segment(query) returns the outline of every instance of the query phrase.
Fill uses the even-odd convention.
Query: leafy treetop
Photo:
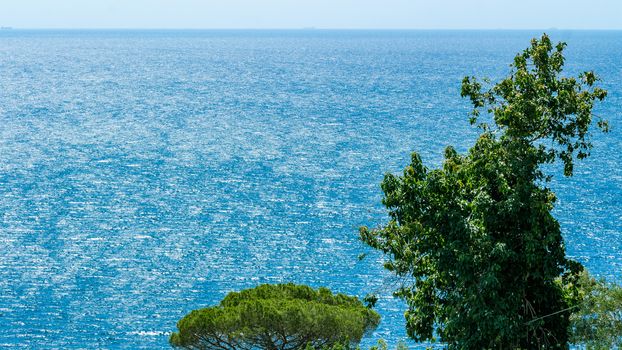
[[[254,288],[230,293],[221,301],[220,305],[193,311],[180,320],[177,325],[179,332],[171,334],[170,343],[174,346],[189,349],[249,350],[253,349],[286,350],[311,348],[318,349],[327,347],[356,345],[363,336],[374,330],[378,326],[380,318],[376,312],[364,306],[358,298],[340,294],[334,294],[325,288],[314,289],[303,285],[285,284],[273,285],[265,284]]]
[[[622,349],[622,286],[601,280],[597,280],[592,277],[586,272],[582,273],[578,282],[581,300],[576,311],[571,316],[571,340],[573,343],[583,345],[589,350],[597,350]]]
[[[362,227],[359,235],[365,243],[387,255],[386,268],[402,278],[402,286],[394,293],[407,301],[406,326],[409,335],[419,341],[440,339],[451,349],[515,349],[567,349],[570,311],[578,299],[574,283],[582,266],[567,259],[559,223],[551,214],[556,196],[541,182],[550,178],[543,173],[541,166],[559,159],[563,162],[565,175],[572,175],[574,158],[587,158],[591,146],[589,128],[593,118],[592,109],[595,100],[602,100],[607,92],[592,85],[598,80],[592,72],[585,72],[577,78],[560,77],[564,60],[562,52],[566,44],[552,45],[548,36],[533,40],[530,47],[515,57],[510,76],[485,91],[476,78],[464,78],[461,95],[470,98],[474,108],[471,122],[476,124],[483,107],[492,117],[493,126],[481,122],[482,134],[466,155],[460,155],[451,147],[447,148],[442,169],[426,168],[416,152],[401,176],[387,174],[381,185],[390,220],[386,226],[373,230]],[[599,126],[606,131],[607,123],[600,119]]]
[[[545,33],[540,40],[532,39],[531,46],[515,57],[511,74],[499,83],[484,91],[481,83],[474,77],[465,77],[463,81],[461,95],[470,99],[474,107],[470,121],[475,124],[483,108],[493,116],[494,124],[502,134],[502,138],[520,139],[525,142],[550,141],[551,147],[539,143],[540,163],[551,163],[558,157],[564,164],[564,174],[569,177],[573,172],[573,158],[582,159],[588,157],[592,144],[589,137],[589,128],[593,119],[592,109],[596,100],[602,101],[607,95],[606,91],[593,85],[599,80],[593,71],[582,72],[578,77],[561,77],[564,60],[563,51],[567,44],[560,42],[554,47]],[[606,133],[609,129],[608,122],[598,117],[597,126]],[[490,130],[489,125],[481,122],[480,126],[486,131]]]

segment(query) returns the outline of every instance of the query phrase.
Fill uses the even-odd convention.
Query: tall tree
[[[419,341],[439,339],[451,349],[563,349],[568,347],[569,308],[576,298],[576,291],[569,282],[577,277],[582,265],[567,259],[559,224],[551,214],[556,196],[546,185],[551,178],[541,167],[560,159],[566,176],[572,176],[575,160],[587,157],[591,148],[590,127],[594,118],[592,111],[595,101],[605,99],[606,91],[594,86],[598,79],[593,72],[584,72],[577,78],[562,76],[564,42],[553,46],[548,36],[544,35],[539,39],[533,39],[530,47],[516,56],[509,76],[488,89],[474,77],[464,78],[461,96],[469,98],[474,107],[470,122],[479,126],[482,131],[474,146],[463,156],[448,146],[442,169],[428,169],[416,152],[401,176],[387,174],[381,185],[390,220],[386,226],[373,230],[362,227],[359,236],[368,245],[385,253],[388,258],[384,267],[403,278],[403,284],[394,294],[407,300],[406,327],[409,335]],[[598,120],[598,127],[607,132],[607,121]],[[480,122],[485,116],[489,122]]]
[[[252,289],[229,293],[218,306],[193,311],[180,320],[177,325],[179,331],[171,335],[170,342],[173,346],[188,349],[225,350],[247,350],[258,349],[275,350],[320,349],[326,348],[345,349],[357,344],[363,336],[371,332],[378,326],[380,317],[376,312],[365,306],[358,298],[340,294],[333,294],[326,288],[313,289],[307,286],[290,284],[269,285],[265,284]]]

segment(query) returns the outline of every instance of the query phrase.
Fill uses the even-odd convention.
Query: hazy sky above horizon
[[[622,0],[389,0],[0,0],[0,26],[10,26],[18,28],[303,28],[308,27],[331,28],[442,29],[622,29]]]

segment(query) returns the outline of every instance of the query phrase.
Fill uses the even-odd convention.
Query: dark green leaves
[[[529,47],[516,57],[509,77],[487,90],[473,77],[468,77],[463,80],[461,96],[470,98],[474,108],[470,122],[475,123],[483,107],[490,113],[497,129],[503,134],[502,138],[519,138],[529,142],[549,145],[541,151],[539,162],[544,163],[552,162],[556,157],[563,162],[566,176],[573,175],[573,160],[587,157],[592,146],[588,129],[594,118],[592,111],[595,100],[603,100],[606,96],[606,91],[593,85],[599,80],[595,73],[590,71],[580,74],[578,78],[561,77],[564,61],[563,52],[566,43],[560,43],[553,47],[548,36],[544,34],[540,40],[534,39]],[[608,131],[608,122],[598,118],[597,126],[604,131]]]
[[[567,347],[570,309],[577,299],[573,281],[580,270],[580,264],[567,260],[559,224],[551,214],[555,200],[554,193],[541,185],[551,178],[541,170],[542,165],[559,160],[564,164],[564,175],[573,175],[574,160],[587,157],[591,148],[590,131],[593,103],[605,97],[607,92],[594,86],[598,79],[593,72],[585,72],[577,78],[562,77],[564,43],[553,45],[545,34],[541,39],[533,39],[530,47],[515,57],[510,76],[486,90],[476,78],[464,77],[461,94],[469,98],[474,108],[470,122],[475,124],[484,112],[490,116],[492,124],[481,123],[482,134],[466,155],[460,155],[451,147],[447,148],[442,169],[427,169],[416,152],[401,176],[387,174],[381,186],[390,220],[385,227],[375,230],[361,228],[360,237],[365,243],[387,255],[386,268],[406,281],[394,294],[407,301],[406,326],[409,335],[416,340],[435,340],[437,336],[452,349],[563,349]],[[598,127],[607,131],[607,121],[599,120]]]

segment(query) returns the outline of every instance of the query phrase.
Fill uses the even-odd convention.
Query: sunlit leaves
[[[460,155],[451,147],[447,148],[441,169],[427,169],[416,152],[401,176],[387,174],[381,186],[390,220],[385,227],[374,230],[361,228],[360,237],[365,243],[387,255],[385,267],[406,281],[394,294],[407,301],[406,326],[409,336],[419,341],[440,339],[452,349],[538,349],[565,349],[568,343],[569,307],[578,299],[573,297],[572,277],[580,271],[580,264],[566,259],[563,241],[559,224],[552,215],[555,197],[551,190],[543,186],[553,175],[544,173],[541,166],[560,159],[566,176],[573,174],[575,160],[587,157],[592,146],[590,139],[594,102],[605,97],[607,92],[593,85],[599,80],[593,72],[586,72],[575,78],[562,76],[564,43],[553,45],[545,34],[541,39],[533,39],[530,47],[515,57],[510,75],[497,84],[487,88],[474,77],[464,77],[461,94],[469,98],[474,108],[470,120],[473,125],[486,115],[491,121],[479,123],[482,133],[467,155]],[[609,128],[606,121],[600,119],[597,125],[605,131]]]
[[[171,335],[170,342],[173,346],[190,349],[248,350],[255,349],[275,349],[286,350],[303,349],[346,348],[359,342],[363,336],[371,332],[378,326],[380,318],[376,312],[365,306],[359,299],[341,294],[332,294],[326,287],[315,290],[309,287],[289,284],[261,285],[255,288],[230,293],[221,301],[221,305],[193,311],[180,320],[177,325],[179,331]]]
[[[483,108],[491,114],[494,124],[503,134],[503,138],[522,138],[531,142],[541,142],[549,145],[542,151],[540,157],[540,162],[552,162],[556,157],[564,163],[564,175],[569,176],[573,173],[575,158],[580,159],[587,157],[592,146],[588,129],[594,118],[598,119],[597,126],[604,131],[608,131],[608,122],[593,115],[592,111],[595,100],[603,100],[608,92],[593,85],[599,80],[595,72],[589,71],[580,74],[578,78],[562,77],[564,43],[557,44],[554,49],[548,36],[544,35],[540,40],[532,40],[531,46],[515,57],[510,75],[496,85],[486,90],[474,77],[464,78],[461,93],[463,97],[469,97],[474,107],[471,122],[475,124]]]
[[[597,280],[591,277],[585,271],[577,282],[579,288],[581,301],[571,318],[572,341],[577,344],[584,345],[587,349],[602,350],[607,349],[622,348],[622,287],[614,284],[608,283],[602,280]]]

